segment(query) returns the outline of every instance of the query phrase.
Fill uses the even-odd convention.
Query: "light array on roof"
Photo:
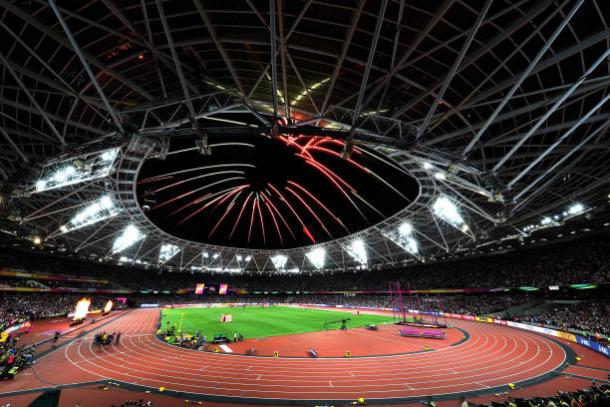
[[[85,227],[110,218],[117,215],[120,211],[120,210],[114,203],[110,196],[105,195],[94,201],[84,208],[76,213],[73,218],[70,219],[68,223],[60,226],[60,232],[63,234]]]
[[[64,162],[60,164],[52,165],[43,169],[38,179],[35,183],[33,192],[42,192],[75,184],[107,176],[112,169],[120,148],[114,148],[102,152],[98,154],[84,158],[75,159],[70,162]]]
[[[248,255],[249,256],[244,256],[240,254],[237,254],[236,257],[237,262],[241,264],[242,260],[243,261],[246,263],[248,263],[252,258],[252,256]]]
[[[439,196],[436,200],[432,206],[432,210],[435,216],[436,216],[462,231],[462,232],[467,233],[469,229],[462,216],[459,211],[458,207],[451,199],[446,196]]]
[[[419,251],[419,245],[417,241],[414,236],[414,230],[412,225],[408,222],[404,222],[395,230],[391,230],[383,233],[384,236],[402,248],[410,254],[417,255]]]
[[[583,204],[579,203],[575,203],[569,207],[567,211],[568,215],[575,216],[580,214],[584,212],[586,208],[585,208]]]
[[[125,264],[134,264],[139,265],[148,266],[151,264],[147,261],[139,259],[135,259],[127,256],[121,256],[118,261],[119,266],[120,265]]]
[[[160,263],[164,263],[168,261],[176,255],[181,250],[178,246],[171,244],[166,243],[161,245],[159,253],[159,257],[158,262]]]
[[[570,219],[588,212],[591,209],[580,203],[574,203],[565,210],[563,212],[548,216],[544,216],[539,223],[526,225],[520,230],[527,234],[533,232],[537,230],[560,226],[564,221]]]
[[[288,259],[286,255],[278,254],[271,257],[271,260],[276,270],[284,270]]]
[[[291,107],[292,106],[296,104],[308,94],[311,90],[315,90],[331,79],[329,76],[321,81],[313,84],[307,89],[305,89],[294,98],[290,103]]]
[[[306,253],[306,255],[309,260],[316,269],[321,269],[324,267],[325,263],[326,250],[322,247],[318,247],[313,249]]]
[[[146,237],[135,225],[131,224],[125,227],[118,237],[114,240],[112,250],[113,254],[121,252],[130,247],[139,241]]]
[[[242,269],[233,267],[234,268],[224,267],[226,268],[220,267],[204,267],[203,269],[210,272],[225,273],[231,273],[233,274],[242,272]]]
[[[349,255],[357,262],[361,264],[360,265],[364,266],[368,263],[368,258],[364,242],[362,239],[355,239],[350,243],[344,246],[344,248]]]

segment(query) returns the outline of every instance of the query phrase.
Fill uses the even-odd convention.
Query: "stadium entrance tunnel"
[[[164,159],[152,158],[145,161],[138,174],[137,195],[140,207],[149,219],[163,230],[174,236],[196,242],[226,246],[259,249],[277,249],[297,247],[325,242],[357,232],[388,218],[406,207],[418,197],[420,184],[398,164],[378,151],[357,145],[348,159],[342,157],[344,142],[334,138],[305,136],[291,137],[281,135],[275,138],[258,135],[231,136],[230,138],[209,135],[207,147],[203,149],[195,138],[171,138],[169,153]]]

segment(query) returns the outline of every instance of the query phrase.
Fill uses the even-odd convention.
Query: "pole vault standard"
[[[406,312],[404,302],[402,295],[402,291],[400,286],[400,282],[396,281],[396,282],[389,282],[390,302],[390,306],[392,307],[394,322],[398,324],[406,324],[407,321],[406,316]]]

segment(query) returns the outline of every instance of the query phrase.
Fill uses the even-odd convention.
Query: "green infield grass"
[[[165,330],[169,326],[175,326],[178,331],[187,334],[193,335],[198,331],[209,337],[218,334],[226,334],[231,337],[234,333],[238,333],[247,338],[256,338],[310,332],[321,331],[325,329],[324,323],[350,318],[347,324],[348,328],[361,327],[372,324],[392,323],[394,319],[390,316],[361,314],[352,316],[351,311],[338,311],[272,306],[268,308],[253,306],[248,307],[194,308],[186,308],[166,309],[162,310],[162,321],[161,328]],[[219,320],[224,313],[232,315],[233,322],[223,323]],[[340,329],[341,322],[329,325],[326,329]]]

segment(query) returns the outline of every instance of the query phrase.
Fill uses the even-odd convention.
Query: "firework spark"
[[[248,202],[254,193],[250,192],[242,205],[242,207],[240,211],[237,219],[233,227],[230,236],[229,234],[229,239],[232,239],[232,237],[237,227],[245,209]]]
[[[272,208],[270,206],[268,201],[264,199],[263,203],[264,201],[265,206],[269,212],[271,216],[280,240],[280,242],[283,246],[283,237],[279,226]]]
[[[236,207],[235,202],[239,197],[243,190],[240,190],[233,198],[229,205],[228,205],[220,219],[217,222],[211,231],[209,232],[208,237],[209,238],[212,236],[220,225],[229,214],[234,207]]]
[[[240,187],[224,190],[210,196],[218,195],[218,196],[201,207],[180,221],[179,224],[181,224],[185,222],[200,213],[213,204],[224,197],[228,197],[237,192],[242,188]]]
[[[266,237],[264,224],[263,215],[260,206],[260,197],[258,193],[257,192],[256,199],[256,206],[258,211],[260,222],[262,233],[263,239],[263,243],[266,243]]]
[[[366,149],[354,146],[353,155],[345,160],[338,148],[344,148],[345,142],[328,136],[321,137],[301,135],[291,136],[284,134],[277,138],[300,160],[307,171],[335,192],[333,201],[327,201],[319,194],[297,177],[276,182],[265,180],[267,186],[260,188],[249,182],[252,168],[257,175],[260,169],[263,174],[268,170],[265,163],[262,170],[255,165],[239,159],[231,163],[207,165],[175,170],[141,179],[137,184],[153,184],[147,192],[162,194],[159,202],[153,206],[153,210],[161,209],[171,205],[171,209],[165,209],[170,216],[183,216],[176,224],[182,224],[199,216],[205,216],[210,223],[205,225],[208,239],[219,235],[220,229],[232,227],[227,240],[237,239],[249,245],[259,238],[265,246],[275,240],[282,245],[291,238],[297,243],[305,238],[314,244],[320,236],[334,237],[336,224],[350,234],[350,228],[341,220],[356,211],[363,220],[370,224],[367,216],[384,217],[380,207],[369,202],[357,188],[363,188],[359,178],[347,177],[355,172],[376,180],[405,200],[410,200],[388,181],[375,172],[383,164],[388,167],[396,168],[395,163]],[[230,142],[225,145],[254,147],[255,144]],[[194,148],[190,147],[180,150],[175,150],[174,154],[193,152]],[[336,203],[349,211],[337,212]],[[329,165],[336,162],[344,162],[343,167]],[[352,172],[344,172],[342,168],[347,168]],[[368,161],[359,161],[362,157]]]
[[[314,243],[316,243],[316,241],[312,234],[296,211],[292,206],[288,200],[284,197],[282,193],[278,190],[270,183],[266,184],[277,193],[280,198],[284,203],[290,210],[302,226],[303,230],[306,234],[309,239]]]
[[[304,187],[296,182],[288,179],[287,183],[292,185],[298,188],[306,194],[323,209],[334,219],[348,232],[350,231],[347,228],[338,216],[337,216],[309,191]]]
[[[286,227],[289,231],[293,238],[294,239],[296,240],[296,236],[292,229],[279,210],[272,200],[270,194],[265,194],[264,190],[260,193],[265,196],[267,199],[267,201],[272,209],[274,209],[276,213],[280,218]]]
[[[246,177],[241,176],[237,177],[232,177],[223,179],[203,186],[179,195],[175,197],[157,204],[152,209],[158,209],[171,203],[175,202],[188,196],[190,196],[200,191],[211,188],[211,187],[222,184],[227,182],[239,180],[244,180]],[[184,208],[189,206],[193,201],[190,202],[190,203],[184,206]]]
[[[332,238],[332,234],[330,232],[327,228],[323,221],[319,218],[315,212],[300,195],[289,187],[284,188],[296,197],[299,202],[307,209],[318,222],[325,232]]]

